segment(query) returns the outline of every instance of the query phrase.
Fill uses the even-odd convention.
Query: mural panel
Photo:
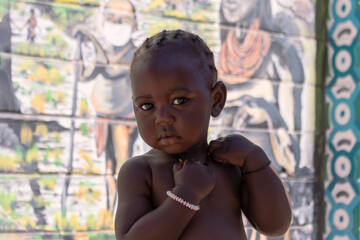
[[[116,206],[116,173],[127,158],[146,152],[149,148],[139,137],[133,116],[129,75],[129,65],[135,49],[147,37],[165,29],[183,29],[200,34],[214,52],[219,77],[228,86],[228,100],[224,111],[220,117],[211,121],[209,140],[225,134],[239,132],[263,147],[284,180],[293,200],[294,217],[291,228],[285,236],[275,239],[318,239],[321,233],[320,218],[321,213],[320,174],[323,136],[318,121],[319,98],[323,95],[322,78],[318,71],[319,59],[323,54],[326,36],[318,35],[315,21],[318,2],[313,0],[256,0],[252,1],[210,0],[159,1],[155,0],[106,0],[10,1],[0,0],[0,212],[0,239],[113,239],[113,216]],[[342,104],[332,110],[336,104],[332,97],[347,94],[342,84],[332,84],[328,91],[330,112],[342,122],[348,118],[360,121],[352,112],[359,104],[355,101],[354,108],[347,108]],[[348,169],[347,155],[342,152],[342,162],[334,164],[328,156],[329,178],[340,176],[357,177],[355,171]],[[341,30],[334,30],[335,42],[345,43],[349,40],[342,34],[357,33],[355,19],[352,27],[349,23],[339,24]],[[248,239],[267,239],[259,235],[248,226]],[[358,83],[341,74],[349,89],[354,89]],[[341,136],[352,137],[345,133],[339,137],[328,135],[332,138],[343,143]],[[346,54],[338,62],[346,64]],[[332,156],[336,155],[332,148],[337,146],[329,145]],[[330,127],[340,127],[337,123],[330,122]],[[350,160],[351,169],[357,166]],[[329,217],[336,216],[328,210]],[[329,183],[330,188],[337,185]]]
[[[60,121],[35,119],[33,120],[1,119],[0,130],[0,171],[4,174],[0,175],[0,220],[2,231],[11,232],[54,231],[62,232],[81,231],[113,231],[113,214],[116,208],[116,181],[115,177],[120,166],[128,158],[145,150],[134,126],[106,120],[91,121],[87,120],[79,120],[74,122],[65,118]],[[29,173],[42,173],[39,175],[29,175]],[[20,172],[27,173],[21,176]]]
[[[50,175],[34,176],[15,174],[13,175],[0,175],[0,200],[0,208],[1,212],[0,217],[0,221],[2,228],[2,232],[52,231],[56,231],[57,219],[60,214],[61,217],[61,199],[64,182],[64,178]]]
[[[69,115],[72,114],[74,79],[74,68],[73,64],[68,62],[27,57],[22,57],[14,56],[12,59],[12,69],[13,89],[15,93],[16,101],[19,106],[21,113],[29,114]]]
[[[314,0],[264,0],[255,0],[250,2],[245,0],[239,0],[235,1],[229,0],[222,0],[220,6],[220,23],[226,25],[231,25],[246,29],[252,29],[256,28],[274,33],[281,33],[288,35],[304,36],[314,38],[316,35],[315,31],[316,1]],[[325,36],[317,36],[324,40],[325,40]]]
[[[214,23],[218,19],[217,15],[220,1],[218,0],[202,1],[195,0],[179,1],[168,1],[146,0],[139,0],[135,2],[136,6],[139,12],[146,15],[151,15],[155,16],[168,17],[180,19],[184,19],[192,21],[206,22],[210,22]]]
[[[70,129],[70,121],[66,119],[59,121],[47,121],[36,119],[30,120],[8,119],[0,119],[0,173],[66,173],[70,154],[70,142],[71,138]]]
[[[12,45],[12,52],[25,55],[44,57],[54,57],[64,59],[71,59],[74,51],[74,42],[67,33],[70,31],[69,27],[78,21],[83,21],[84,13],[76,9],[69,10],[65,7],[59,6],[53,6],[44,4],[16,2],[12,5],[11,14],[11,24],[12,35],[11,39]],[[67,21],[67,15],[70,15],[70,21]]]

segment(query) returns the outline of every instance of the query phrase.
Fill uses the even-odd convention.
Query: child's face
[[[146,143],[155,149],[159,149],[171,154],[196,151],[207,145],[207,135],[208,127],[212,106],[211,86],[201,73],[195,62],[190,59],[186,64],[174,55],[166,58],[165,62],[163,59],[154,59],[149,63],[138,63],[134,66],[138,73],[132,78],[132,86],[134,110],[140,134]]]

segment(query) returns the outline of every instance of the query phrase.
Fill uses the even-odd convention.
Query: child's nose
[[[161,106],[163,107],[159,107],[157,112],[156,117],[155,123],[158,124],[168,124],[173,122],[174,121],[174,117],[172,116],[170,106]]]

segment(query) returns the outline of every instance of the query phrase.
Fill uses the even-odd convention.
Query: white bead
[[[187,207],[192,210],[197,211],[200,209],[200,206],[196,205],[194,205],[188,202],[176,195],[170,191],[166,191],[167,195],[168,196],[172,199],[181,204]]]

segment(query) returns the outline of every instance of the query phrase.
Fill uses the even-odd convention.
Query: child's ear
[[[227,89],[225,85],[222,81],[218,81],[212,89],[211,92],[213,103],[211,112],[211,116],[215,117],[219,116],[221,112],[224,107],[226,101],[227,93]]]

